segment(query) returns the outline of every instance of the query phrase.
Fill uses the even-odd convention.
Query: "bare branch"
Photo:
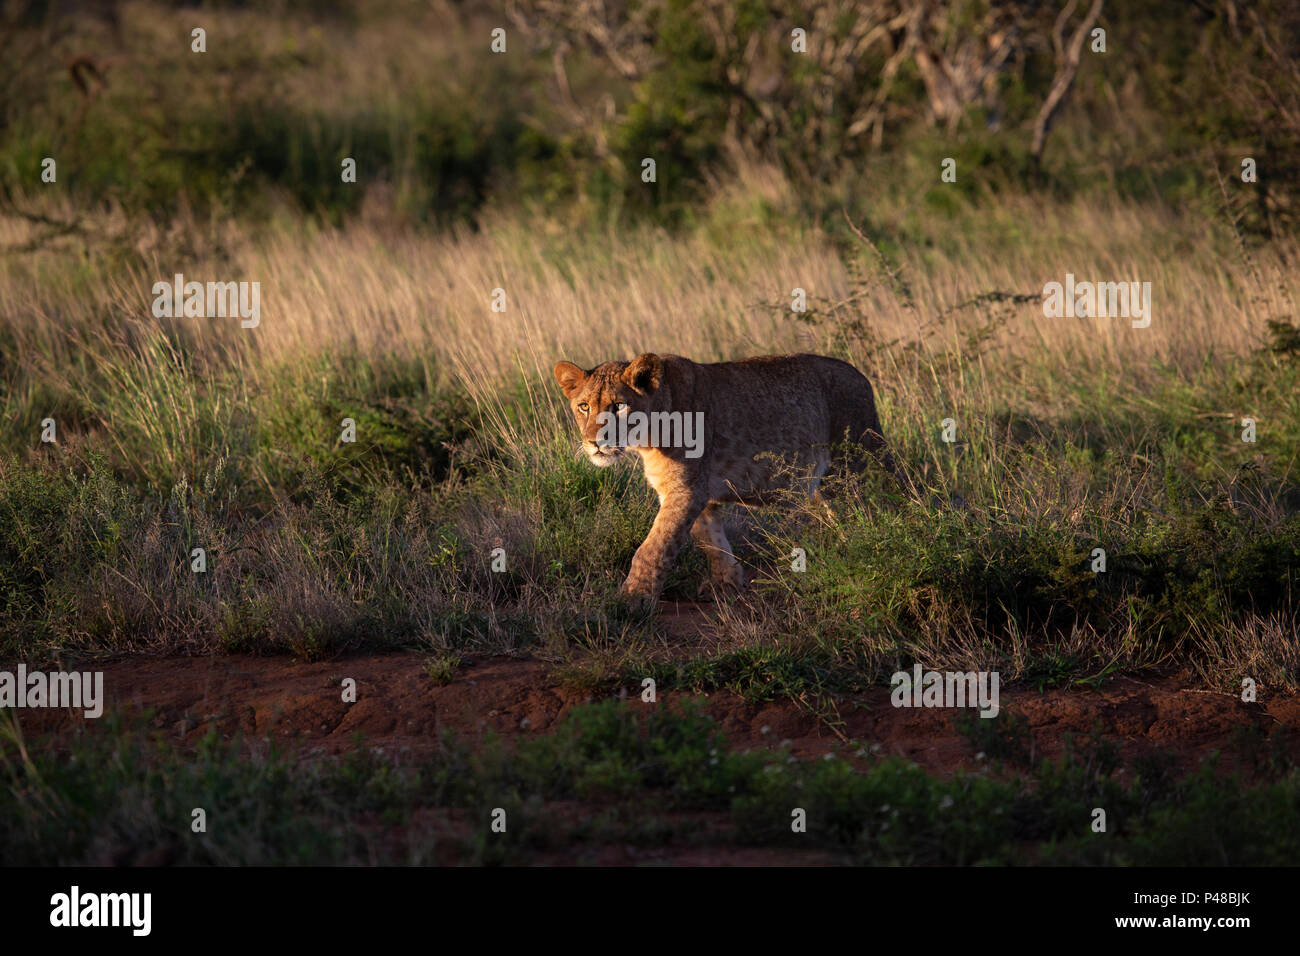
[[[1100,15],[1105,0],[1095,0],[1066,47],[1064,33],[1068,18],[1075,8],[1077,0],[1071,0],[1057,18],[1053,31],[1053,45],[1057,52],[1057,69],[1051,88],[1035,120],[1033,138],[1030,151],[1035,160],[1040,158],[1051,125],[1066,99],[1078,71],[1083,44]]]

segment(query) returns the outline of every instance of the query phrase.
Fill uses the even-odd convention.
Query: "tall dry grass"
[[[107,257],[79,259],[72,243],[6,262],[0,287],[0,332],[8,343],[9,413],[27,424],[36,413],[34,381],[95,409],[105,388],[135,393],[141,400],[118,410],[127,420],[99,421],[101,428],[181,431],[197,415],[190,389],[256,394],[290,370],[327,358],[345,382],[351,369],[414,362],[425,367],[433,385],[453,379],[490,410],[505,383],[519,378],[547,391],[550,366],[563,357],[588,365],[652,350],[711,361],[782,351],[834,352],[875,373],[893,419],[932,421],[966,409],[980,416],[1000,404],[1058,413],[1081,388],[1141,395],[1156,374],[1171,368],[1185,376],[1259,346],[1265,317],[1295,315],[1300,289],[1293,239],[1242,256],[1223,224],[1189,222],[1164,208],[1009,197],[994,209],[973,210],[951,227],[936,216],[921,223],[899,198],[888,198],[869,226],[876,236],[903,236],[893,260],[909,290],[902,294],[876,261],[835,223],[793,225],[796,199],[776,172],[752,168],[715,198],[700,230],[676,237],[648,228],[575,233],[537,219],[497,213],[477,231],[437,235],[391,232],[366,224],[332,231],[290,223],[254,237],[233,220],[210,229],[184,222],[170,233],[139,237],[124,268]],[[1069,273],[1080,279],[1150,281],[1154,316],[1150,328],[1136,329],[1121,318],[1047,319],[1034,302],[1003,311],[995,302],[955,308],[990,290],[1032,294]],[[154,319],[151,286],[181,271],[187,279],[259,281],[263,320],[255,330],[224,319]],[[794,288],[805,289],[824,322],[804,322],[789,309]],[[23,221],[0,221],[0,243],[21,243],[31,229]],[[159,352],[176,352],[187,374],[169,383]],[[935,381],[941,379],[948,406],[933,406]],[[191,236],[191,255],[177,252],[176,233]],[[504,291],[505,310],[492,309],[496,289]],[[1204,411],[1233,415],[1243,410],[1225,405]],[[840,327],[848,316],[858,323],[847,337]]]

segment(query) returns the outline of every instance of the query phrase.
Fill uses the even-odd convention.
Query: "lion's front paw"
[[[619,590],[619,603],[632,614],[650,614],[658,603],[658,594],[648,588],[643,587],[624,581]]]
[[[629,576],[618,589],[619,598],[639,610],[651,610],[656,604],[660,589],[655,586],[653,582],[649,582]]]
[[[733,565],[725,571],[712,575],[713,582],[716,587],[738,591],[744,590],[746,583],[744,573],[739,565]]]
[[[727,572],[712,573],[709,578],[700,584],[697,594],[701,599],[711,595],[718,599],[732,598],[744,591],[746,584],[743,574],[738,568]]]

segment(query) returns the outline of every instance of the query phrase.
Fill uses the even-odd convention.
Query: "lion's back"
[[[773,457],[824,467],[828,446],[841,439],[862,442],[869,430],[880,431],[871,386],[865,376],[850,364],[830,357],[806,353],[754,357],[735,361],[705,364],[674,356],[663,356],[666,373],[675,395],[684,397],[673,411],[704,413],[703,477],[708,476],[713,497],[724,485],[759,488],[767,485]]]

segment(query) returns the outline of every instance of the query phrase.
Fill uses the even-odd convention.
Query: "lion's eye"
[[[613,409],[614,413],[620,415],[627,411],[628,408],[627,404],[621,402],[613,404]]]
[[[579,403],[577,407],[580,412],[585,415],[589,413],[589,405],[586,403]]]

